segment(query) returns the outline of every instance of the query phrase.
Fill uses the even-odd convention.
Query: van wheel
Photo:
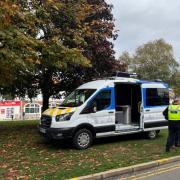
[[[147,132],[147,138],[150,139],[155,139],[157,136],[157,132],[155,131],[151,131]]]
[[[73,138],[73,145],[76,147],[74,148],[81,149],[86,149],[91,146],[92,142],[92,134],[89,130],[85,129],[82,129],[78,130],[75,134]]]

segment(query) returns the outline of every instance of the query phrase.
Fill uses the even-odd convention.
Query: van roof
[[[167,87],[167,84],[166,84],[162,82],[145,81],[132,78],[116,77],[117,78],[111,77],[110,78],[95,80],[84,84],[77,88],[80,89],[100,89],[108,87],[114,87],[114,83],[127,83],[144,84],[152,84],[152,86],[155,85],[160,88],[161,87]]]

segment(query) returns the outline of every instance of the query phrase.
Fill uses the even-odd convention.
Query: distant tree
[[[172,77],[171,81],[173,82],[171,84],[173,89],[174,89],[176,96],[180,97],[180,70],[178,70]]]
[[[128,66],[132,64],[132,62],[131,64],[132,59],[128,52],[126,51],[122,53],[118,60],[122,68],[123,73],[124,72],[127,72],[128,70]]]
[[[160,79],[164,81],[169,83],[171,85],[175,84],[175,81],[177,81],[176,74],[177,74],[179,70],[178,69],[179,65],[174,58],[172,46],[164,41],[163,39],[159,39],[152,42],[149,42],[138,48],[137,49],[135,54],[132,60],[132,64],[134,64],[135,70],[143,79],[149,79],[151,80]]]

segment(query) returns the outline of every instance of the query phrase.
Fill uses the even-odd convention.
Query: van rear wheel
[[[150,139],[155,139],[157,136],[157,132],[154,130],[152,131],[147,132],[147,138]]]
[[[75,134],[73,138],[73,145],[76,147],[74,148],[81,149],[86,149],[91,146],[92,142],[92,133],[87,129],[81,129],[79,130],[75,133]]]

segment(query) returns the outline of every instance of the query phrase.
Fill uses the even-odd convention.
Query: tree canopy
[[[122,70],[121,71],[127,72],[128,70],[128,66],[132,64],[131,60],[132,62],[132,59],[130,55],[127,51],[124,51],[118,59],[118,61],[121,66]]]
[[[170,86],[174,88],[177,94],[180,94],[179,88],[180,82],[180,78],[179,64],[175,59],[172,46],[166,42],[162,39],[158,39],[151,42],[149,42],[137,48],[135,54],[131,56],[130,57],[129,53],[125,52],[120,56],[119,60],[121,64],[125,64],[126,66],[131,65],[132,70],[138,74],[143,79],[147,80],[151,80],[160,79],[170,84]]]
[[[113,45],[107,38],[117,38],[113,33],[114,24],[111,12],[112,6],[108,5],[104,0],[68,0],[70,1],[50,0],[45,1],[37,0],[2,0],[0,3],[0,16],[1,20],[0,25],[0,58],[1,64],[0,71],[0,75],[1,90],[15,94],[22,95],[27,93],[32,97],[39,89],[43,95],[44,100],[43,109],[48,108],[48,100],[51,95],[62,89],[66,90],[70,87],[76,87],[80,83],[84,82],[85,78],[91,79],[96,76],[108,72],[113,68],[114,56]]]
[[[178,72],[178,68],[179,64],[176,61],[173,54],[173,49],[171,45],[167,43],[162,39],[160,39],[147,43],[142,46],[138,47],[135,54],[133,58],[133,64],[135,64],[135,71],[144,79],[152,79],[150,80],[160,79],[171,84],[173,84],[173,76]]]

